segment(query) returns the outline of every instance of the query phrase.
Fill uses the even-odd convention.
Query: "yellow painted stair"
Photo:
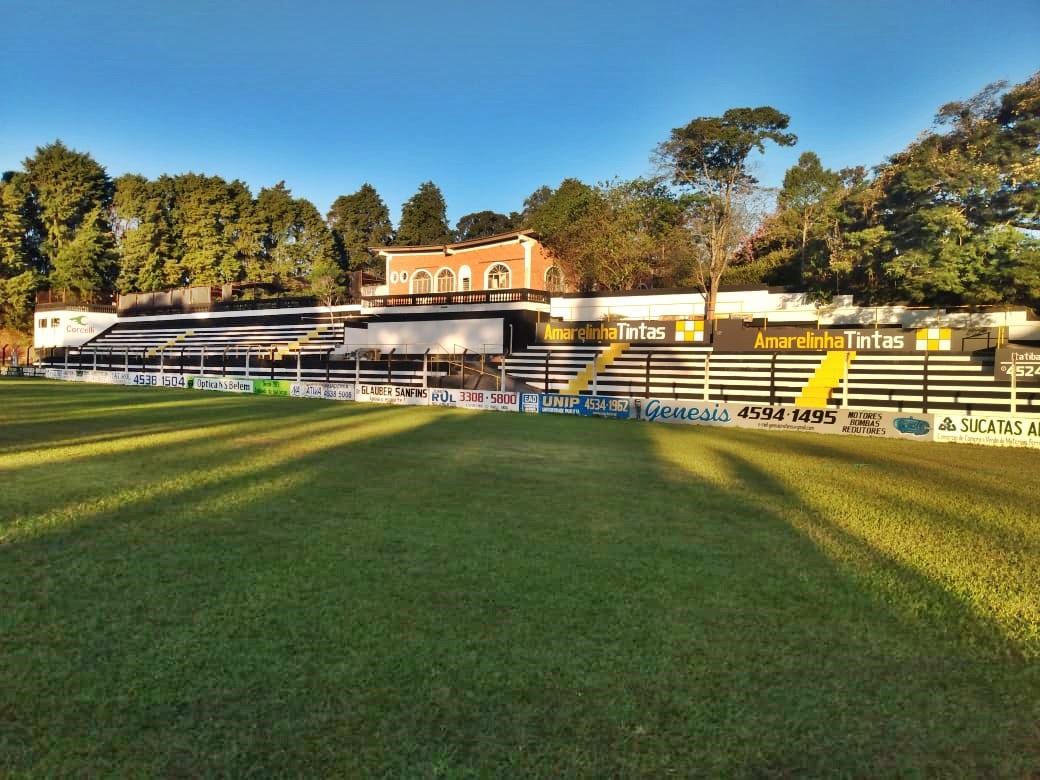
[[[795,399],[795,405],[799,407],[816,408],[825,408],[833,390],[839,386],[845,373],[846,366],[852,362],[856,355],[855,351],[828,351],[825,357]]]
[[[160,352],[177,345],[188,337],[194,334],[195,330],[188,330],[169,340],[160,346],[154,347],[146,353],[147,357],[154,357]]]
[[[295,341],[279,347],[276,353],[276,359],[280,359],[299,350],[303,346],[329,329],[329,325],[322,325],[306,334]]]
[[[594,360],[584,367],[560,392],[564,394],[575,395],[586,389],[595,375],[602,371],[622,354],[631,345],[627,343],[613,343]]]

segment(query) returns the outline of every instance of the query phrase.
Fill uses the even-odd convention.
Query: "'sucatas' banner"
[[[1017,415],[993,413],[978,413],[970,415],[936,413],[934,441],[1003,446],[1040,448],[1040,416],[1032,415]]]

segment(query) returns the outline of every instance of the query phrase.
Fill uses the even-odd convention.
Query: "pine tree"
[[[395,239],[388,209],[375,188],[365,182],[356,193],[337,197],[328,213],[327,221],[347,268],[354,270],[375,268],[381,265],[379,258],[369,251],[368,247],[388,245]]]
[[[447,218],[445,200],[440,190],[431,180],[420,185],[419,190],[403,205],[401,219],[396,238],[397,243],[407,246],[436,245],[450,243],[453,237]]]

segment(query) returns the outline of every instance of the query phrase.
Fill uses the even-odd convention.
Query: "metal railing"
[[[551,296],[547,291],[522,288],[514,289],[477,291],[375,296],[362,298],[363,305],[368,308],[404,306],[458,305],[500,303],[531,302],[548,304]]]

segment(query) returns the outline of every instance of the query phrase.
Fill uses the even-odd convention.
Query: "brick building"
[[[389,295],[477,291],[505,289],[531,289],[558,292],[564,289],[564,277],[532,230],[522,230],[456,243],[433,246],[394,246],[373,248],[385,261],[385,281]]]

